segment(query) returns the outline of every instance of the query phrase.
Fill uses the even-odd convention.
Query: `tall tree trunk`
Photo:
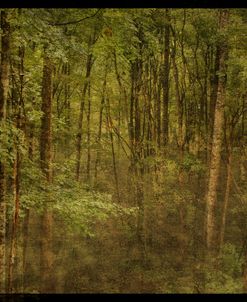
[[[0,83],[0,124],[3,129],[5,127],[6,113],[6,109],[7,97],[9,85],[9,61],[10,39],[10,29],[9,18],[7,10],[1,10],[1,28],[2,32],[1,43],[2,48],[1,51],[1,60]],[[6,187],[5,178],[5,166],[4,161],[0,161],[0,292],[5,292],[5,280],[6,258],[6,244],[5,240],[6,226],[6,214],[5,191],[5,185]]]
[[[173,66],[175,85],[176,96],[177,108],[177,114],[178,130],[177,134],[178,138],[177,140],[179,149],[181,154],[183,151],[184,140],[183,137],[183,101],[179,87],[179,81],[178,70],[175,57],[175,48],[172,57]]]
[[[12,226],[11,238],[10,253],[9,258],[8,285],[8,292],[13,292],[13,277],[14,267],[16,255],[16,246],[17,236],[19,217],[20,195],[20,175],[21,159],[18,142],[15,142],[15,159],[14,164],[13,175],[14,209],[14,214]],[[19,97],[15,100],[11,100],[16,102],[16,128],[21,130],[22,126],[21,115],[21,110],[23,103],[23,95],[24,73],[24,47],[19,47],[19,57],[20,61],[18,69],[19,71],[19,87],[15,87],[13,84],[13,89],[19,89]]]
[[[25,214],[23,224],[23,260],[22,266],[23,274],[23,280],[22,278],[23,286],[23,291],[25,291],[26,285],[27,262],[27,251],[29,236],[29,231],[30,213],[30,209],[28,208],[26,209],[25,210]],[[34,145],[34,134],[35,124],[34,122],[30,122],[29,128],[28,141],[29,142],[28,147],[28,156],[30,161],[33,161]],[[34,99],[33,97],[32,104],[34,107]]]
[[[224,37],[218,46],[219,56],[219,79],[217,91],[217,96],[215,109],[215,113],[212,144],[211,157],[209,176],[208,190],[206,198],[207,211],[206,212],[206,244],[209,251],[214,248],[215,240],[215,209],[217,196],[217,192],[218,180],[220,168],[220,159],[222,140],[223,115],[224,111],[225,99],[226,77],[227,68],[226,63],[227,58],[228,54],[228,47],[226,38]],[[224,31],[227,29],[229,17],[229,10],[225,9],[221,9],[219,13],[219,30]]]
[[[217,95],[219,80],[218,74],[220,66],[220,51],[219,46],[216,46],[215,52],[213,47],[211,47],[210,52],[210,58],[209,62],[210,70],[210,79],[209,83],[210,91],[210,95],[209,110],[208,121],[209,125],[208,129],[207,146],[207,155],[208,163],[210,163],[210,157],[213,141],[214,122],[215,116],[215,110],[217,98]]]
[[[98,166],[100,162],[100,158],[101,150],[98,149],[101,149],[101,140],[102,128],[103,112],[105,101],[106,82],[107,70],[107,68],[106,67],[105,72],[103,86],[102,96],[100,105],[99,120],[99,124],[97,140],[97,149],[95,165],[95,172],[94,176],[95,180],[97,179],[98,167]],[[107,65],[105,66],[107,67]]]
[[[40,149],[41,169],[46,179],[47,184],[50,185],[52,182],[52,132],[51,124],[52,120],[52,74],[53,66],[51,60],[47,54],[45,48],[44,55],[43,77],[42,88],[42,106],[41,110],[43,114],[41,121]],[[51,209],[49,207],[49,193],[46,194],[47,201],[44,205],[44,209],[41,222],[41,253],[40,257],[41,265],[41,276],[40,291],[44,293],[52,292],[54,289],[54,279],[52,273],[53,258],[52,247],[52,221],[53,221]]]
[[[131,88],[130,105],[130,112],[129,129],[129,136],[131,149],[134,150],[134,113],[135,95],[135,65],[133,62],[131,65]],[[133,166],[133,155],[132,158],[131,166]]]
[[[119,185],[117,169],[116,164],[116,160],[114,144],[113,134],[112,130],[113,126],[113,124],[110,113],[110,104],[108,96],[106,99],[107,103],[106,109],[106,113],[107,127],[109,132],[111,143],[112,156],[113,166],[114,177],[116,189],[117,197],[118,202],[120,202]]]
[[[18,226],[19,218],[19,214],[20,198],[19,194],[20,188],[20,155],[18,150],[16,150],[16,157],[14,163],[14,171],[13,175],[14,181],[13,189],[14,193],[14,215],[12,224],[11,239],[10,251],[9,258],[8,280],[8,292],[11,293],[13,292],[13,276],[14,268],[16,253],[17,230]]]
[[[25,211],[25,215],[23,225],[23,253],[22,271],[23,277],[22,281],[23,285],[23,292],[25,291],[26,285],[27,263],[27,250],[29,235],[29,231],[30,213],[30,209],[26,209]]]
[[[70,65],[68,61],[65,66],[66,66],[65,71],[66,77],[66,81],[64,89],[65,98],[66,118],[67,126],[69,127],[71,126],[71,122],[70,111],[71,110],[70,103],[70,93],[71,88],[69,83],[70,69]]]
[[[170,20],[169,13],[169,9],[166,9],[166,13],[165,17],[166,21],[165,28],[165,41],[164,62],[164,70],[163,91],[163,146],[167,146],[166,145],[168,141],[168,130],[169,118],[168,114],[169,98],[169,72],[170,68],[169,65],[170,45],[170,26],[169,22]]]
[[[211,67],[210,90],[210,99],[209,118],[210,118],[209,122],[210,132],[210,137],[212,141],[213,132],[214,120],[215,109],[217,98],[217,94],[219,81],[218,72],[220,68],[220,48],[221,47],[217,46],[214,60],[214,64],[212,68]],[[212,53],[212,57],[211,60],[213,58],[213,54]]]
[[[228,206],[230,193],[231,183],[232,182],[231,175],[232,158],[232,154],[231,147],[229,147],[228,150],[227,169],[227,179],[226,183],[225,194],[223,204],[223,208],[221,225],[220,236],[220,250],[221,252],[224,242],[225,229],[226,223],[226,219]]]
[[[120,93],[120,97],[122,101],[123,98],[123,105],[121,106],[121,110],[123,107],[122,113],[122,117],[126,124],[127,125],[129,125],[129,116],[128,105],[127,94],[126,89],[123,84],[119,73],[117,62],[116,50],[114,50],[114,64],[116,76],[118,82]]]
[[[91,70],[93,62],[93,58],[91,53],[90,53],[87,58],[86,71],[86,75],[82,93],[82,96],[80,105],[80,109],[78,125],[78,129],[76,141],[76,180],[78,181],[80,180],[81,166],[81,151],[82,135],[82,131],[83,117],[85,102],[85,98],[88,87]]]
[[[157,144],[159,150],[161,146],[161,91],[162,83],[163,83],[161,75],[162,75],[160,68],[159,67],[158,76],[157,94],[157,99],[156,116],[156,120],[157,124],[156,128],[157,136]]]
[[[91,131],[90,127],[91,111],[91,98],[90,87],[90,83],[89,81],[88,90],[88,100],[87,117],[87,181],[90,185],[90,175],[91,157],[91,145],[90,147],[91,141]]]

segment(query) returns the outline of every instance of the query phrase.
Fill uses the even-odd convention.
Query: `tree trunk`
[[[12,226],[10,251],[9,260],[8,283],[8,292],[13,293],[13,274],[16,255],[16,249],[17,233],[19,218],[20,194],[20,173],[21,159],[18,142],[15,142],[15,154],[16,152],[14,164],[13,175],[14,208],[14,214]],[[24,73],[24,47],[19,47],[19,55],[20,61],[18,69],[19,69],[19,97],[16,92],[17,99],[12,101],[16,102],[16,128],[21,130],[22,126],[21,110],[23,103],[23,95]],[[16,90],[18,89],[13,83],[13,89]]]
[[[83,117],[85,101],[85,98],[88,87],[91,70],[93,62],[93,58],[91,53],[90,53],[87,58],[86,75],[83,89],[82,96],[80,106],[80,111],[78,125],[78,129],[76,141],[76,180],[78,181],[80,180],[81,166],[81,153],[82,133],[82,129]]]
[[[13,189],[14,193],[14,214],[12,226],[11,239],[10,251],[9,260],[8,281],[8,292],[11,293],[13,292],[13,274],[15,261],[16,253],[17,230],[18,226],[19,216],[20,196],[19,197],[20,185],[20,157],[19,152],[20,151],[16,150],[16,156],[14,164],[14,171],[13,175],[14,181]]]
[[[22,263],[23,277],[22,281],[23,285],[23,292],[25,291],[26,285],[27,264],[27,250],[29,234],[29,229],[30,213],[30,209],[26,209],[25,211],[25,215],[23,225],[23,261]]]
[[[123,99],[123,104],[121,108],[123,108],[122,115],[123,120],[125,121],[126,125],[129,125],[129,117],[128,104],[126,88],[124,86],[121,80],[121,78],[118,69],[117,61],[116,50],[114,50],[114,62],[116,77],[118,82],[120,93],[120,98]]]
[[[175,52],[172,57],[174,73],[175,87],[176,93],[177,111],[178,130],[177,134],[178,138],[177,141],[179,149],[182,153],[184,141],[183,136],[183,99],[182,99],[179,87],[179,83],[178,70],[175,59]]]
[[[116,188],[117,198],[118,202],[120,202],[119,187],[118,175],[117,173],[116,160],[114,144],[112,129],[113,125],[110,113],[110,104],[108,96],[106,99],[107,100],[106,113],[107,127],[109,132],[111,143],[112,156],[113,166],[114,177]]]
[[[41,110],[43,114],[41,121],[40,151],[41,169],[45,177],[46,181],[48,185],[52,183],[52,135],[51,131],[52,111],[52,64],[51,60],[47,54],[45,49],[44,54],[43,79],[42,86],[42,106]],[[41,274],[40,291],[44,293],[52,292],[54,289],[54,283],[52,271],[53,260],[52,245],[52,213],[50,208],[49,210],[49,194],[46,195],[47,201],[44,205],[44,211],[42,216],[41,225],[41,253],[40,257],[41,265]]]
[[[101,99],[99,117],[99,124],[97,140],[97,149],[95,165],[95,172],[94,176],[95,180],[97,179],[98,167],[98,166],[100,162],[100,158],[101,150],[98,149],[101,149],[101,140],[102,128],[103,112],[105,101],[105,97],[106,83],[107,67],[105,70],[105,74],[104,78],[103,87],[102,97]]]
[[[220,51],[219,46],[217,46],[215,56],[213,68],[211,69],[210,88],[210,102],[209,115],[210,121],[209,119],[210,134],[210,138],[212,141],[213,131],[214,121],[215,109],[217,98],[217,93],[219,81],[218,72],[220,68]]]
[[[226,77],[226,73],[227,69],[226,62],[228,54],[228,47],[227,43],[226,38],[218,45],[219,53],[219,79],[217,91],[217,96],[215,110],[215,114],[213,131],[213,135],[209,176],[208,190],[206,198],[207,211],[206,214],[206,244],[209,251],[214,248],[215,240],[215,208],[217,196],[217,192],[218,180],[220,168],[220,160],[222,140],[223,115],[224,111],[225,99]],[[219,13],[219,30],[225,31],[228,25],[229,15],[229,10],[225,9],[221,9]]]
[[[90,183],[90,177],[91,157],[91,145],[90,147],[91,141],[91,131],[90,127],[91,111],[91,100],[90,87],[90,83],[89,81],[88,88],[88,100],[87,117],[87,172],[87,181],[89,185]]]
[[[6,112],[6,108],[7,98],[9,83],[9,61],[10,39],[10,27],[8,19],[8,15],[7,10],[1,10],[1,28],[2,32],[1,43],[2,48],[1,51],[1,60],[0,83],[0,121],[1,127],[5,128]],[[5,240],[6,226],[6,214],[5,191],[5,185],[6,187],[5,178],[5,166],[4,161],[0,161],[0,292],[5,292],[5,280],[6,258],[6,244]]]
[[[27,249],[29,237],[29,231],[30,213],[30,209],[28,208],[26,209],[25,210],[25,214],[23,224],[23,261],[22,265],[23,273],[23,280],[22,278],[23,286],[23,291],[25,291],[26,283],[26,277],[27,267],[26,263],[27,257]],[[30,122],[29,129],[29,135],[28,142],[29,140],[28,149],[28,156],[31,162],[32,160],[33,162],[34,142],[34,134],[35,124],[32,122]],[[34,105],[34,97],[32,101],[33,107]]]
[[[66,110],[65,111],[66,115],[66,119],[67,127],[69,128],[71,125],[71,119],[70,114],[71,109],[70,104],[70,89],[69,79],[70,73],[70,65],[68,61],[65,66],[66,66],[65,71],[66,77],[66,81],[64,89],[65,105]]]
[[[163,91],[163,146],[167,146],[166,145],[168,141],[168,130],[169,118],[168,114],[169,98],[169,72],[170,68],[169,65],[170,45],[170,28],[169,19],[170,21],[169,14],[169,9],[166,9],[166,14],[165,35],[165,41],[164,62],[164,70]]]
[[[156,116],[156,120],[157,124],[156,128],[157,138],[157,145],[159,150],[161,146],[161,91],[162,83],[161,72],[159,68],[158,82],[157,89],[157,99]]]
[[[226,218],[229,200],[231,184],[231,174],[232,156],[232,152],[230,146],[228,152],[227,172],[227,177],[225,193],[223,205],[222,219],[221,223],[220,242],[220,250],[221,252],[224,243],[224,239],[226,222]]]

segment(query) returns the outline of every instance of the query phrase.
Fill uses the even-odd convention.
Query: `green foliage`
[[[57,256],[53,264],[53,275],[60,292],[130,292],[191,293],[199,290],[203,292],[242,292],[242,266],[246,265],[240,250],[246,226],[246,167],[245,158],[247,65],[246,54],[246,10],[231,10],[229,29],[223,33],[218,30],[218,10],[204,9],[169,9],[169,19],[164,9],[14,9],[10,11],[11,38],[9,87],[7,105],[7,121],[0,123],[0,160],[6,163],[7,205],[8,226],[11,233],[11,223],[14,215],[13,168],[17,149],[20,154],[20,205],[17,246],[16,277],[16,289],[22,276],[23,243],[27,239],[28,279],[25,289],[32,292],[38,292],[39,280],[40,224],[44,210],[52,211],[54,221],[53,236],[53,252]],[[216,228],[220,230],[227,172],[225,161],[227,143],[231,143],[233,160],[232,167],[232,177],[225,232],[225,243],[218,259],[208,259],[205,255],[204,223],[206,212],[205,197],[206,193],[213,122],[213,93],[215,77],[226,76],[221,72],[216,72],[217,47],[228,40],[227,80],[221,160],[215,217]],[[45,84],[43,73],[44,47],[53,64],[52,84],[51,157],[52,180],[49,184],[41,170],[40,155],[40,137],[42,89]],[[169,66],[168,143],[163,147],[164,99],[166,88],[164,84],[165,27],[170,24]],[[78,119],[83,112],[80,157],[80,181],[75,181],[78,156]],[[29,238],[26,237],[20,226],[26,222],[28,208],[30,212]],[[21,65],[20,48],[24,47],[24,74],[19,74]],[[21,109],[21,131],[16,124],[16,112]],[[89,78],[87,62],[91,54],[93,62]],[[101,126],[99,130],[101,103],[104,97]],[[131,142],[131,121],[134,127],[134,140]],[[182,119],[182,133],[179,132],[179,115]],[[183,145],[178,146],[178,137],[181,133]],[[175,71],[178,71],[178,88],[175,77]],[[132,72],[136,68],[138,80]],[[8,245],[11,235],[7,232]],[[113,125],[108,126],[108,117]]]
[[[18,129],[17,129],[15,125],[9,121],[5,122],[1,122],[0,125],[0,157],[2,161],[12,165],[15,159],[15,148],[17,147],[19,151],[22,155],[26,153],[26,146],[24,134],[22,130]]]
[[[187,153],[184,157],[183,160],[182,165],[181,165],[184,170],[188,172],[200,173],[205,172],[206,170],[205,164],[199,159],[195,156],[191,154]]]

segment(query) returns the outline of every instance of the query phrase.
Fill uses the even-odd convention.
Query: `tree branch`
[[[95,13],[91,15],[78,20],[71,21],[59,23],[49,23],[49,25],[56,26],[61,26],[65,25],[76,24],[81,22],[87,19],[95,17],[102,9],[103,8],[99,8]]]

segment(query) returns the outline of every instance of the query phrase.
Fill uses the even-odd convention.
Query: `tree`
[[[1,10],[1,26],[2,32],[1,43],[2,47],[1,58],[0,88],[0,123],[3,132],[5,128],[6,112],[7,99],[9,83],[9,63],[10,41],[10,35],[9,12],[6,10]],[[5,163],[1,159],[0,164],[0,274],[1,278],[0,283],[0,291],[5,291],[5,280],[6,258],[6,245],[5,236],[6,230],[5,226],[6,220],[6,215],[5,192],[6,181],[5,170]]]
[[[0,93],[0,172],[0,197],[2,208],[1,217],[1,252],[7,256],[8,263],[0,262],[1,267],[7,274],[6,290],[2,273],[2,291],[17,292],[47,292],[56,293],[113,292],[190,293],[243,292],[247,288],[246,235],[247,230],[246,141],[247,81],[246,38],[247,14],[245,9],[125,9],[2,9]]]
[[[168,124],[169,124],[168,120],[168,116],[169,96],[169,71],[170,67],[169,66],[170,46],[170,38],[169,9],[166,9],[166,15],[165,34],[164,32],[165,37],[164,41],[165,45],[164,58],[164,70],[163,91],[163,143],[164,147],[167,144],[168,140]]]
[[[42,89],[42,105],[41,110],[43,114],[41,120],[40,149],[40,158],[41,168],[46,182],[48,187],[52,182],[52,123],[52,77],[53,67],[51,59],[49,56],[47,46],[45,46],[44,51],[44,55]],[[52,243],[52,213],[49,204],[49,194],[47,189],[47,202],[46,202],[41,222],[41,285],[41,292],[50,292],[54,290],[54,282],[52,276],[52,266],[53,262]]]
[[[220,166],[220,160],[222,140],[223,118],[225,101],[226,95],[226,79],[227,67],[226,63],[228,55],[228,46],[225,31],[227,30],[229,19],[229,10],[219,10],[219,30],[224,33],[224,41],[222,38],[221,40],[217,50],[219,54],[219,69],[218,74],[219,80],[217,90],[217,96],[215,108],[213,134],[211,157],[210,163],[209,174],[208,190],[206,200],[207,207],[206,226],[206,239],[207,249],[212,250],[215,246],[215,210],[217,195],[217,191],[218,181]]]

